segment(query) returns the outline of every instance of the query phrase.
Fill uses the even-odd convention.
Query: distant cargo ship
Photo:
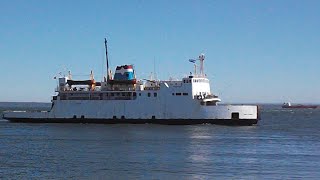
[[[303,105],[301,104],[293,105],[289,102],[285,103],[282,105],[282,108],[307,108],[314,109],[318,107],[317,105]]]

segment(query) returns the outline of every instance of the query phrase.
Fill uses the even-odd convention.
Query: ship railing
[[[194,74],[186,76],[186,78],[205,78],[208,76],[205,74],[201,75],[203,74]]]
[[[155,86],[157,87],[144,87],[144,90],[160,90],[160,86]]]
[[[93,92],[91,93],[64,93],[59,95],[61,101],[62,100],[135,100],[137,97],[137,93],[135,92]]]

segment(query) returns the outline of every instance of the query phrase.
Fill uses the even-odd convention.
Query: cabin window
[[[155,116],[152,116],[152,119],[156,119]]]
[[[183,80],[183,83],[186,83],[186,80]]]
[[[151,95],[151,93],[148,93],[148,97],[152,96]]]
[[[139,96],[141,96],[141,93],[139,93]]]
[[[121,116],[121,119],[125,119],[125,116]]]
[[[110,93],[111,96],[114,96],[114,93]]]
[[[133,97],[136,97],[136,92],[133,92]]]
[[[126,96],[126,94],[124,93],[122,93],[122,96]]]
[[[157,97],[157,93],[154,93],[154,97]]]
[[[172,93],[173,96],[176,94]]]
[[[113,116],[113,119],[117,119],[117,117],[115,116]]]
[[[116,93],[117,96],[120,96],[120,93]]]
[[[184,96],[187,96],[189,94],[187,93],[183,93]]]
[[[234,112],[231,114],[231,118],[234,119],[239,119],[239,113],[238,112]]]
[[[177,96],[181,96],[181,93],[176,93]]]

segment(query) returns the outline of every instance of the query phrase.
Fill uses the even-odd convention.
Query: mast
[[[108,56],[107,45],[107,41],[105,37],[105,43],[104,41],[105,45],[106,56],[107,70],[107,81],[110,80],[109,73],[109,65]]]
[[[200,66],[200,75],[203,76],[204,76],[204,61],[205,57],[204,54],[202,54],[199,56]]]

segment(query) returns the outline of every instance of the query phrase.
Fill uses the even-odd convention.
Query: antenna
[[[102,59],[101,70],[101,78],[102,76],[101,81],[102,81],[106,82],[106,78],[104,72],[104,64],[105,66],[104,62],[105,64],[104,57],[102,54],[101,61]]]
[[[205,57],[204,54],[202,54],[199,56],[200,66],[200,75],[203,76],[204,74],[204,61]]]
[[[72,78],[72,76],[71,71],[68,71],[68,79],[71,80]]]
[[[189,59],[189,62],[194,63],[194,71],[195,75],[197,75],[197,71],[196,73],[197,68],[196,61],[199,60],[200,62],[200,66],[199,70],[200,76],[204,77],[205,76],[204,73],[204,62],[205,56],[203,53],[197,58],[199,59]]]
[[[153,75],[154,73],[154,78],[156,81],[156,69],[155,65],[156,67],[155,62],[155,56],[154,59],[154,70]]]
[[[107,44],[107,40],[106,37],[104,42],[105,44],[106,57],[107,67],[107,80],[109,80],[110,79],[109,74],[109,64],[108,57]]]

